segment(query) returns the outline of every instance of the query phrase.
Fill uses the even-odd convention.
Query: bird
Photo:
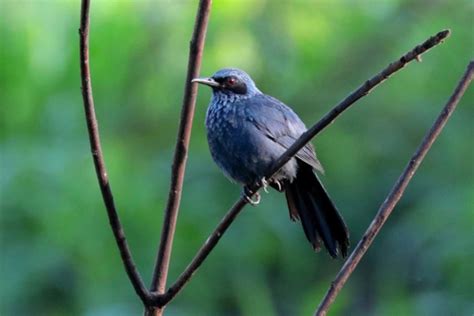
[[[263,185],[265,189],[269,186],[285,194],[291,220],[301,222],[305,235],[315,251],[320,251],[322,243],[331,257],[346,256],[349,246],[349,231],[344,221],[315,172],[325,172],[317,157],[313,145],[309,142],[275,174],[269,179],[265,179],[265,175],[271,168],[273,164],[307,129],[304,123],[292,109],[277,99],[260,91],[253,80],[245,71],[235,68],[224,68],[216,72],[210,77],[192,78],[192,82],[212,87],[212,96],[207,110],[205,122],[210,153],[214,161],[227,177],[243,186],[242,194],[252,204],[258,204],[260,197],[253,201],[248,188],[253,184]]]

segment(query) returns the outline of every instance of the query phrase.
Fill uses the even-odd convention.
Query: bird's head
[[[218,71],[210,77],[204,78],[196,78],[191,81],[209,86],[213,89],[214,96],[217,96],[221,94],[229,95],[237,97],[249,97],[261,92],[247,73],[239,69],[233,68],[226,68]]]

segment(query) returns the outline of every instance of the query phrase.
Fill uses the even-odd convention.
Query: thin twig
[[[452,95],[429,131],[416,151],[413,155],[399,178],[383,203],[380,207],[377,214],[365,233],[335,278],[315,313],[316,316],[325,316],[329,308],[362,258],[387,219],[402,196],[407,186],[432,145],[442,130],[473,78],[474,74],[474,63],[472,60],[468,65],[467,69]]]
[[[306,132],[278,159],[266,178],[270,178],[293,156],[308,142],[316,135],[327,126],[346,109],[362,97],[366,95],[374,88],[394,73],[402,68],[408,63],[416,59],[426,51],[437,45],[449,36],[450,30],[444,30],[431,37],[423,43],[417,46],[398,60],[388,65],[386,68],[362,85],[336,106]],[[221,221],[180,276],[164,295],[153,296],[154,304],[159,305],[166,304],[175,297],[178,292],[182,289],[216,245],[229,226],[247,203],[246,199],[240,197],[234,204]],[[256,192],[261,188],[257,183],[250,188],[252,192]]]
[[[101,147],[97,120],[95,112],[91,83],[91,79],[89,63],[89,16],[90,0],[83,0],[81,7],[80,26],[79,30],[80,40],[80,57],[81,75],[82,93],[91,150],[97,176],[99,184],[111,227],[127,274],[136,292],[145,305],[150,299],[150,294],[145,286],[135,265],[120,221],[116,210],[104,160]]]
[[[186,78],[180,124],[177,139],[172,167],[170,188],[166,207],[165,211],[160,243],[159,247],[151,284],[151,290],[163,294],[165,290],[174,235],[181,197],[189,144],[195,107],[195,103],[197,94],[197,84],[191,83],[191,80],[199,76],[206,33],[212,0],[201,0],[199,4],[193,33],[189,49],[189,57],[187,74]]]

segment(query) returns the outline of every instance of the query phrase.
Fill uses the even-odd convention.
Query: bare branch
[[[112,230],[127,274],[136,292],[145,305],[150,299],[150,294],[145,286],[135,265],[119,218],[116,210],[104,160],[102,152],[98,128],[98,124],[95,112],[91,83],[91,78],[89,64],[89,16],[90,0],[83,0],[81,6],[80,27],[79,31],[80,39],[80,58],[81,74],[82,94],[91,150],[97,176],[110,224]]]
[[[330,306],[334,301],[342,288],[362,258],[387,219],[402,196],[408,184],[426,155],[434,141],[436,140],[473,78],[474,74],[474,61],[470,61],[466,71],[454,92],[418,148],[411,158],[408,164],[383,203],[380,207],[377,214],[365,233],[337,275],[315,313],[316,316],[325,316]]]
[[[450,30],[444,30],[431,37],[423,43],[417,46],[398,60],[392,63],[379,73],[362,85],[336,106],[306,132],[278,159],[266,178],[270,178],[274,174],[312,138],[327,126],[346,109],[362,97],[366,95],[374,88],[394,73],[402,68],[408,63],[419,58],[420,55],[440,43],[449,36]],[[188,266],[164,295],[154,295],[154,304],[161,306],[173,299],[189,280],[214,248],[224,233],[247,203],[246,199],[240,197],[234,204],[221,221],[209,237]],[[256,192],[261,188],[257,183],[250,188],[252,192]]]
[[[190,43],[187,75],[185,83],[183,102],[180,123],[172,168],[171,181],[167,204],[165,211],[160,243],[159,247],[151,284],[151,290],[160,293],[164,293],[166,284],[174,235],[181,197],[189,144],[195,107],[195,103],[197,94],[197,84],[191,83],[191,80],[199,76],[206,33],[212,0],[200,0],[198,9],[192,38]]]
[[[414,60],[419,60],[421,55],[428,50],[440,43],[450,35],[450,30],[444,30],[439,32],[401,57],[400,59],[390,64],[382,71],[367,81],[324,116],[318,123],[314,125],[299,138],[275,163],[274,167],[272,169],[268,174],[268,177],[276,173],[287,162],[318,133],[327,126],[343,111],[362,97],[366,95],[375,87],[390,77],[394,73],[402,68],[408,63]]]
[[[246,204],[248,200],[241,198],[235,202],[231,209],[225,215],[214,231],[209,237],[193,259],[176,281],[168,290],[164,295],[154,297],[155,304],[164,305],[170,302],[182,289],[186,283],[190,280],[192,276],[201,265],[216,245],[222,236]]]

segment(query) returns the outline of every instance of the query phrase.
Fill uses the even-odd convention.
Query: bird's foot
[[[246,186],[243,188],[242,195],[246,201],[250,204],[254,206],[258,205],[260,203],[261,197],[259,193],[257,192],[254,193]],[[252,199],[252,196],[255,195],[255,200]]]
[[[261,186],[262,184],[263,189],[267,194],[268,192],[268,188],[269,184],[265,177],[264,177],[260,180]]]

